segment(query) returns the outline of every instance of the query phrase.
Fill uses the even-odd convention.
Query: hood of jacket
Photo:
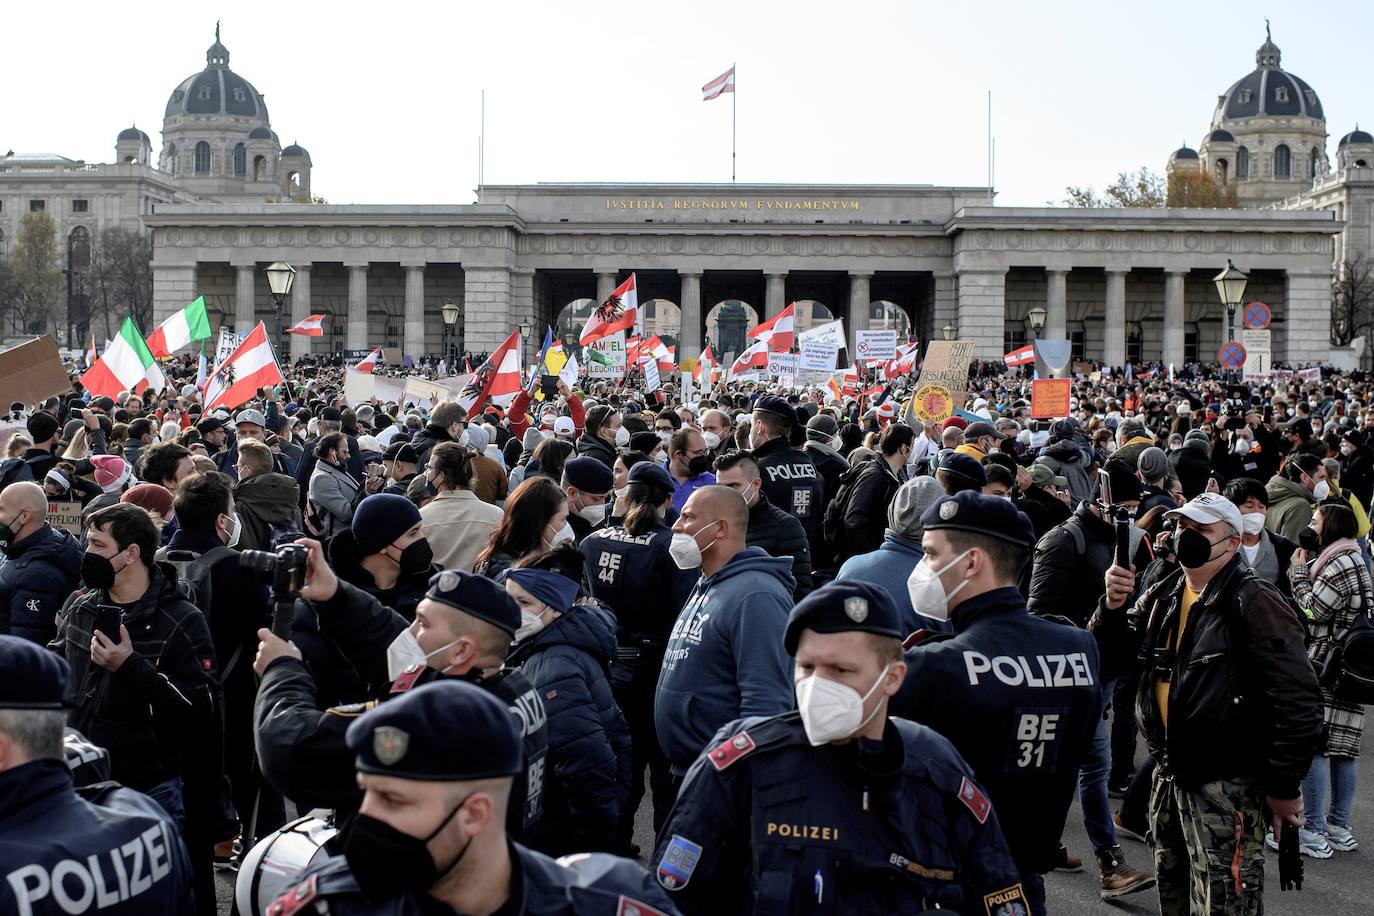
[[[45,522],[43,527],[8,548],[8,559],[10,563],[50,562],[73,580],[77,578],[80,568],[83,551],[78,541],[66,530],[54,528]]]
[[[258,474],[241,481],[234,489],[234,499],[236,508],[248,506],[263,520],[274,525],[284,525],[293,521],[299,493],[298,485],[293,478],[274,472]]]
[[[704,580],[708,587],[714,590],[739,588],[743,594],[751,590],[747,581],[741,583],[738,578],[747,573],[760,573],[774,577],[790,596],[795,588],[795,580],[792,574],[793,560],[788,557],[773,557],[761,548],[756,546],[746,548],[735,555],[726,565]]]
[[[517,647],[511,656],[509,663],[518,665],[526,658],[540,651],[557,646],[567,646],[584,652],[596,659],[603,666],[609,663],[614,656],[616,645],[616,621],[612,612],[599,602],[576,604],[549,625]]]
[[[1043,452],[1044,455],[1066,464],[1078,463],[1082,453],[1075,443],[1070,439],[1064,439],[1046,446]]]
[[[1269,481],[1266,486],[1266,491],[1271,509],[1278,504],[1298,500],[1311,504],[1315,502],[1310,492],[1302,485],[1276,474]]]
[[[584,432],[575,440],[575,451],[578,456],[598,452],[613,460],[615,455],[614,449],[599,437],[588,432]]]

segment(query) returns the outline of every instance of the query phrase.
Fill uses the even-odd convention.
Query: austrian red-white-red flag
[[[733,66],[724,73],[709,82],[702,87],[704,101],[714,99],[727,92],[731,93],[735,92],[735,67]]]
[[[455,400],[471,415],[488,398],[502,407],[507,407],[521,390],[523,373],[521,335],[516,329],[506,339],[469,377]]]
[[[669,373],[673,371],[677,368],[676,359],[676,346],[664,347],[662,354],[656,353],[655,355],[660,373]]]
[[[633,331],[637,318],[637,303],[636,276],[632,272],[628,279],[615,289],[611,294],[589,317],[578,343],[584,347],[610,336],[620,331]]]
[[[260,322],[234,352],[219,365],[206,381],[204,399],[207,413],[219,407],[231,410],[252,399],[260,388],[272,386],[283,381],[283,376],[272,349],[264,324]]]
[[[717,377],[717,369],[718,365],[708,342],[702,353],[692,374],[693,380],[700,383],[705,372],[708,383],[714,384]]]
[[[1033,364],[1035,360],[1033,345],[1028,345],[1007,353],[1003,357],[1005,364],[1009,367],[1015,367],[1025,365]]]
[[[914,370],[918,354],[918,344],[901,345],[897,349],[895,358],[885,362],[883,369],[885,377],[890,380],[909,374]]]
[[[308,317],[299,323],[288,329],[286,333],[299,335],[316,337],[323,336],[322,322],[325,317],[323,314],[315,314]]]
[[[761,340],[742,352],[733,363],[730,370],[732,376],[745,372],[751,369],[762,369],[768,366],[768,354],[767,341]]]
[[[376,348],[352,368],[356,371],[372,374],[381,354],[381,348]]]
[[[748,331],[748,336],[766,342],[770,352],[789,352],[794,342],[794,327],[795,303],[789,305],[776,316],[756,326]]]

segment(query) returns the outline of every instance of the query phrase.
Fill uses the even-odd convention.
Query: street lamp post
[[[1037,305],[1029,310],[1027,314],[1027,319],[1034,335],[1038,339],[1040,333],[1043,329],[1046,323],[1047,317],[1047,310],[1043,307]]]
[[[277,354],[279,359],[286,359],[283,319],[283,305],[285,297],[289,294],[297,271],[284,261],[277,261],[265,268],[270,290],[274,298],[275,305]]]
[[[1247,275],[1235,268],[1229,258],[1225,269],[1212,279],[1225,308],[1227,317],[1223,345],[1237,338],[1234,321],[1236,312],[1243,298],[1248,281]]]
[[[522,344],[522,351],[528,355],[533,353],[532,349],[530,345],[530,335],[532,331],[532,322],[525,320],[519,323],[517,327],[521,336]]]
[[[451,375],[453,371],[456,358],[453,345],[453,338],[455,327],[459,314],[459,307],[451,299],[447,299],[441,307],[441,314],[444,326],[444,359]]]
[[[947,341],[952,341],[957,338],[958,330],[956,326],[951,323],[947,323],[942,329],[943,338]]]

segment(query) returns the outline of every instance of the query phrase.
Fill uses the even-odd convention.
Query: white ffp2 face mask
[[[1329,482],[1325,480],[1320,480],[1314,487],[1312,491],[1312,495],[1315,501],[1320,502],[1326,499],[1330,494],[1331,490]]]
[[[813,674],[796,683],[796,692],[800,716],[809,741],[813,747],[849,738],[873,718],[881,704],[867,717],[863,717],[863,705],[879,687],[891,664],[885,666],[869,690],[861,696],[856,690],[846,685]]]
[[[1243,534],[1251,536],[1257,535],[1264,530],[1266,520],[1266,514],[1261,512],[1247,513],[1242,514],[1242,518]]]
[[[446,650],[455,645],[458,640],[454,640],[430,653],[425,653],[411,630],[407,628],[399,633],[388,647],[387,652],[388,676],[393,681],[410,668],[428,663],[429,658]]]
[[[715,539],[703,549],[696,541],[695,534],[689,534],[682,532],[674,532],[669,548],[670,556],[678,567],[685,571],[699,568],[703,561],[703,550],[715,544]]]
[[[912,606],[916,613],[937,621],[947,621],[949,617],[948,601],[969,583],[967,578],[951,591],[947,592],[940,576],[967,555],[968,551],[964,551],[939,570],[934,570],[931,566],[928,558],[923,558],[916,566],[908,578],[907,587]]]

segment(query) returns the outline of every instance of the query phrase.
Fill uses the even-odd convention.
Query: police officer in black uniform
[[[341,654],[358,671],[378,700],[320,710],[316,704],[314,683],[295,646],[262,629],[255,669],[262,678],[255,706],[256,740],[262,770],[269,782],[301,808],[327,807],[348,815],[362,799],[343,737],[349,724],[378,703],[437,678],[459,678],[476,683],[505,703],[520,727],[524,744],[524,774],[516,784],[510,809],[512,835],[521,836],[539,820],[547,743],[546,715],[542,697],[520,671],[502,666],[511,640],[521,621],[519,609],[503,589],[489,579],[453,569],[435,574],[411,624],[369,594],[337,578],[326,563],[318,541],[302,539],[309,552],[307,583],[300,593],[329,625]]]
[[[617,619],[617,649],[609,675],[614,696],[630,727],[635,774],[616,839],[621,850],[628,853],[644,784],[643,773],[648,767],[656,830],[667,816],[676,794],[669,762],[659,746],[654,719],[655,691],[669,632],[701,573],[697,569],[680,570],[669,553],[673,533],[665,521],[676,485],[666,469],[643,460],[628,470],[625,516],[611,518],[610,526],[591,533],[580,545],[585,559],[584,574],[592,595],[610,607]]]
[[[347,745],[356,755],[356,768],[364,793],[360,810],[340,839],[343,852],[305,870],[297,886],[268,910],[277,915],[323,912],[343,916],[403,916],[440,913],[505,913],[533,916],[619,916],[623,914],[675,914],[674,906],[641,867],[628,860],[604,854],[583,854],[555,860],[510,841],[505,831],[506,809],[512,802],[513,779],[521,774],[521,736],[505,707],[488,692],[465,682],[446,679],[416,688],[356,719],[347,732]]]
[[[23,638],[0,635],[0,797],[0,912],[38,915],[95,912],[117,916],[154,913],[178,916],[195,912],[189,859],[174,823],[162,808],[142,794],[106,781],[77,791],[64,754],[65,697],[70,672],[64,659]]]
[[[924,630],[910,638],[919,644],[906,651],[906,680],[892,701],[892,714],[926,724],[949,739],[973,769],[996,809],[1034,913],[1044,913],[1043,875],[1060,859],[1059,840],[1077,783],[1078,770],[1092,739],[1101,707],[1097,649],[1093,637],[1063,619],[1030,615],[1015,583],[1035,541],[1032,523],[1009,500],[964,490],[934,502],[922,516],[924,557],[907,583],[916,613],[953,624],[954,635],[923,640]]]
[[[769,502],[797,518],[802,523],[815,556],[819,542],[823,541],[820,522],[824,509],[824,482],[809,455],[790,443],[798,422],[796,410],[782,397],[764,396],[755,403],[750,428],[750,442],[753,455],[760,469],[763,490]]]
[[[949,910],[970,916],[1009,916],[1026,913],[1026,898],[991,802],[951,743],[927,727],[887,716],[889,698],[900,688],[905,671],[901,648],[903,626],[892,598],[880,587],[855,579],[826,584],[799,602],[790,615],[783,642],[795,659],[797,711],[769,718],[748,718],[725,725],[689,770],[652,861],[658,880],[685,913],[904,913]]]

